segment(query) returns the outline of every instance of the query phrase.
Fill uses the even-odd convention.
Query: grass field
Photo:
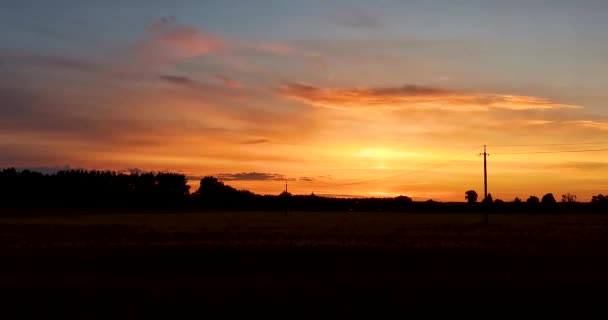
[[[0,218],[0,289],[10,297],[5,302],[25,313],[55,311],[78,317],[108,318],[156,315],[174,316],[180,312],[200,312],[215,307],[228,312],[250,308],[263,310],[280,308],[308,310],[322,307],[346,313],[370,306],[431,303],[440,304],[516,303],[605,302],[608,281],[608,215],[525,215],[511,214],[491,215],[489,226],[478,224],[482,217],[475,214],[433,214],[296,212],[286,216],[280,212],[223,212],[157,213],[67,212],[46,217],[44,212],[22,219],[17,211],[9,218]]]

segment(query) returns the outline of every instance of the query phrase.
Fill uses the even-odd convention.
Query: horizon
[[[415,199],[463,202],[466,189],[483,193],[483,146],[488,145],[488,192],[496,199],[507,201],[552,193],[557,196],[571,192],[584,202],[608,190],[608,120],[604,87],[608,69],[607,2],[521,1],[410,2],[392,1],[261,1],[253,3],[197,2],[83,1],[58,0],[53,2],[9,1],[0,13],[7,26],[0,33],[0,167],[51,171],[74,168],[120,171],[168,171],[186,175],[193,192],[198,186],[197,177],[214,176],[231,186],[261,194],[280,194],[286,181],[292,194],[382,195],[405,196]]]
[[[456,201],[454,200],[445,200],[400,194],[379,193],[355,194],[318,193],[314,191],[310,193],[294,193],[290,190],[284,189],[279,192],[271,193],[257,193],[248,189],[236,187],[227,181],[219,179],[213,175],[204,176],[214,178],[218,181],[239,191],[253,192],[255,194],[261,196],[276,196],[288,191],[290,195],[297,196],[310,196],[312,195],[320,197],[342,199],[395,199],[401,197],[405,197],[410,199],[415,202],[420,202],[433,201],[443,203],[464,203],[469,202],[465,196],[463,200]],[[134,168],[116,171],[110,170],[90,170],[83,168],[71,168],[67,166],[62,168],[4,168],[9,170],[13,169],[19,172],[28,171],[45,175],[45,176],[54,175],[62,171],[78,171],[89,172],[96,171],[127,175],[156,174],[175,174],[183,176],[189,189],[187,193],[191,195],[195,194],[199,187],[203,176],[194,179],[182,173],[167,171],[144,171]],[[492,203],[497,200],[505,202],[516,202],[516,200],[523,202],[533,197],[540,199],[544,196],[552,195],[555,199],[559,198],[560,194],[554,194],[550,192],[539,194],[533,194],[527,197],[523,197],[517,196],[511,200],[494,197],[489,191],[488,196]],[[590,203],[596,201],[592,199],[587,200],[579,198],[576,194],[567,193],[560,196],[567,196],[574,197],[568,200],[562,199],[562,202],[567,202]],[[484,200],[482,192],[476,201],[482,202]],[[602,193],[592,195],[593,199],[597,196],[604,197]],[[283,183],[284,188],[289,186]],[[471,190],[477,192],[478,190]]]

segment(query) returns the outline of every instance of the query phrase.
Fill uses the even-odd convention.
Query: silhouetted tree
[[[591,203],[596,204],[608,204],[608,195],[599,194],[591,197]]]
[[[542,198],[541,202],[545,205],[552,205],[556,203],[556,201],[552,193],[546,193]]]
[[[20,206],[25,207],[164,207],[197,206],[201,208],[264,210],[295,210],[368,211],[469,212],[473,209],[503,211],[515,208],[519,210],[528,208],[534,210],[551,208],[559,211],[588,209],[597,212],[607,212],[608,196],[600,194],[593,196],[590,203],[576,203],[576,196],[569,194],[562,195],[562,201],[569,203],[553,206],[555,200],[552,194],[548,194],[543,197],[543,206],[538,206],[539,200],[536,196],[529,196],[526,206],[507,204],[497,198],[492,206],[472,206],[460,203],[444,203],[431,200],[424,202],[414,202],[411,198],[404,196],[392,198],[353,198],[347,199],[323,197],[313,195],[294,195],[287,193],[276,195],[258,195],[246,190],[238,190],[211,176],[201,179],[199,189],[191,195],[185,175],[170,173],[135,172],[131,173],[90,170],[63,170],[53,174],[44,174],[27,170],[18,171],[14,168],[0,169],[0,207]],[[471,203],[478,201],[478,195],[473,189],[465,192],[465,199]],[[516,197],[513,203],[520,203],[520,199]],[[491,202],[492,197],[489,193],[487,202]]]
[[[184,204],[189,194],[189,188],[184,175],[169,173],[159,173],[131,174],[108,171],[63,170],[53,174],[46,175],[28,170],[18,171],[12,168],[0,171],[0,194],[8,196],[4,205],[21,206],[102,207],[115,206],[172,206]]]
[[[465,192],[465,199],[466,199],[468,203],[473,203],[477,202],[478,196],[478,194],[473,190],[469,190]]]
[[[577,202],[577,196],[569,193],[562,195],[562,199],[561,201],[565,203],[572,203]]]
[[[531,204],[539,204],[540,202],[539,198],[535,196],[530,196],[526,201],[526,203]]]
[[[514,198],[513,203],[517,203],[518,204],[522,202],[520,198],[519,197],[515,197],[515,200]]]
[[[483,203],[492,204],[494,202],[491,193],[488,193],[487,198],[483,199],[482,201]]]

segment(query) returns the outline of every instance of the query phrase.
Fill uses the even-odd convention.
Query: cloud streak
[[[215,80],[224,85],[230,88],[240,88],[241,86],[242,85],[238,82],[232,79],[222,75],[216,74],[214,74],[213,77]]]
[[[483,111],[493,109],[520,110],[537,110],[581,108],[577,106],[562,104],[540,97],[459,91],[433,87],[414,85],[406,85],[398,87],[339,88],[323,87],[299,83],[283,83],[278,90],[279,94],[285,97],[302,102],[315,107],[342,110],[367,109],[394,110],[419,109],[436,109],[458,111]]]
[[[370,29],[377,28],[382,26],[382,20],[366,11],[359,9],[350,9],[334,15],[331,20],[335,23],[342,26],[354,28],[359,28]]]
[[[315,57],[319,57],[322,55],[318,52],[313,50],[301,48],[281,42],[273,41],[271,42],[242,43],[243,48],[252,50],[256,52],[261,53],[277,56],[294,56]]]
[[[243,141],[242,144],[250,145],[253,144],[262,144],[270,142],[270,140],[265,138],[262,138],[258,139],[251,139]]]
[[[247,172],[242,173],[232,173],[234,174],[225,173],[219,174],[215,176],[220,180],[225,181],[287,181],[294,181],[294,178],[287,178],[285,175],[273,173],[248,172]]]

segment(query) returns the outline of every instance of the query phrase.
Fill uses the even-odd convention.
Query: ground
[[[137,318],[152,315],[174,316],[179,312],[186,313],[223,308],[224,312],[239,312],[242,308],[309,311],[319,307],[334,310],[342,314],[368,307],[434,303],[439,304],[452,303],[469,304],[506,302],[513,303],[605,302],[608,279],[608,215],[534,215],[510,214],[490,215],[490,225],[479,224],[483,217],[477,214],[436,214],[293,212],[287,216],[282,212],[190,212],[186,213],[79,211],[27,212],[4,210],[4,218],[0,218],[0,289],[10,297],[3,301],[25,315],[50,311],[78,317],[106,318],[118,315]]]

